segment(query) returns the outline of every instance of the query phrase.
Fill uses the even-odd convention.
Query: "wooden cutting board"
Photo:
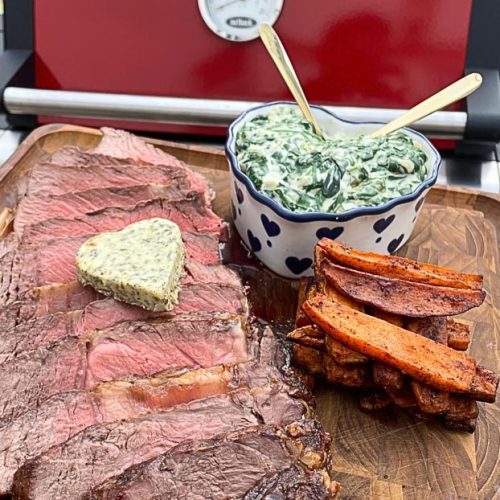
[[[317,409],[320,420],[332,437],[332,451],[333,477],[342,484],[341,499],[487,499],[500,498],[500,404],[481,404],[477,430],[474,435],[448,431],[438,424],[422,422],[398,409],[391,409],[380,415],[364,414],[359,409],[356,396],[347,390],[328,386],[320,386],[317,390]],[[500,371],[500,282],[499,278],[500,196],[436,185],[430,192],[412,237],[399,253],[414,259],[454,268],[460,271],[483,274],[487,298],[482,306],[463,315],[471,325],[473,337],[470,353],[489,370]],[[67,125],[46,125],[34,131],[0,170],[0,207],[15,209],[14,189],[36,162],[62,146],[73,145],[86,148],[95,146],[101,140],[98,130]],[[296,283],[276,277],[253,262],[243,259],[245,266],[239,266],[252,289],[250,297],[255,313],[273,321],[277,330],[285,330],[294,314]],[[213,209],[230,222],[228,168],[223,151],[190,146],[151,139],[149,141],[192,165],[211,180],[217,193]],[[235,234],[228,256],[230,261],[239,262],[244,253]]]

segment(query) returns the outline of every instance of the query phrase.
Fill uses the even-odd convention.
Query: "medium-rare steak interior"
[[[333,498],[339,486],[329,477],[328,450],[329,440],[313,417],[313,399],[302,375],[290,367],[290,354],[284,342],[252,319],[247,302],[246,291],[238,275],[222,264],[219,248],[226,235],[225,223],[211,210],[212,191],[205,178],[184,163],[127,132],[103,129],[103,139],[93,151],[65,146],[27,172],[17,191],[18,205],[12,231],[0,244],[0,493],[29,499],[126,498],[147,499],[159,494],[165,498],[191,498],[210,480],[212,489],[200,492],[207,498],[259,498],[276,495],[288,498]],[[75,256],[82,243],[97,233],[119,230],[134,222],[156,217],[172,220],[180,227],[186,259],[178,303],[172,311],[156,313],[106,298],[76,281]]]

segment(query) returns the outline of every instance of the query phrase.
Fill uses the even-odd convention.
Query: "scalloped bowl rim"
[[[234,120],[229,127],[225,149],[233,175],[245,185],[250,195],[255,199],[268,207],[283,218],[292,222],[329,221],[348,221],[360,216],[381,214],[398,205],[415,200],[421,196],[424,191],[436,183],[441,162],[441,156],[431,142],[421,133],[409,128],[401,129],[419,137],[430,149],[434,156],[432,168],[432,175],[421,183],[413,192],[407,195],[399,196],[381,205],[373,207],[358,207],[339,213],[316,212],[298,213],[290,211],[272,199],[258,191],[250,179],[239,167],[239,163],[234,150],[235,138],[234,129],[247,119],[248,114],[260,109],[282,105],[298,106],[292,101],[274,101],[254,107],[247,110]],[[375,121],[363,122],[350,121],[342,118],[322,106],[310,105],[315,109],[328,114],[340,122],[353,125],[384,125],[384,123]]]

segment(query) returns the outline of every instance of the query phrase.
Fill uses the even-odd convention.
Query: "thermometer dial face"
[[[259,25],[263,23],[273,25],[278,18],[282,9],[284,0],[198,0],[199,9],[205,22],[210,29],[219,36],[227,40],[241,42],[255,39],[259,37],[258,29]]]

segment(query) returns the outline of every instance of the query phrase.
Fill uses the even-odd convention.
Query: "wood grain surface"
[[[382,414],[366,414],[360,411],[357,397],[347,390],[328,386],[317,387],[317,410],[320,419],[332,436],[332,457],[333,477],[342,484],[341,499],[489,499],[500,498],[500,404],[481,404],[476,434],[452,432],[435,423],[422,422],[398,409],[385,410]],[[401,255],[471,273],[483,274],[487,298],[482,306],[461,316],[471,324],[473,340],[469,351],[482,365],[491,370],[500,371],[500,282],[499,278],[500,196],[441,186],[435,186],[429,194],[411,239],[400,251]],[[15,209],[14,188],[37,160],[65,145],[74,145],[86,148],[95,146],[101,138],[98,130],[66,125],[47,125],[34,131],[0,170],[0,212],[5,208]],[[230,221],[228,165],[223,152],[207,148],[189,146],[149,139],[147,140],[192,165],[210,179],[216,190],[215,212]],[[293,313],[293,303],[286,295],[295,289],[295,284],[272,276],[269,272],[260,271],[257,266],[255,273],[262,275],[253,281],[263,288],[258,295],[262,303],[255,307],[269,307],[269,303],[279,303],[280,314],[285,318]]]

